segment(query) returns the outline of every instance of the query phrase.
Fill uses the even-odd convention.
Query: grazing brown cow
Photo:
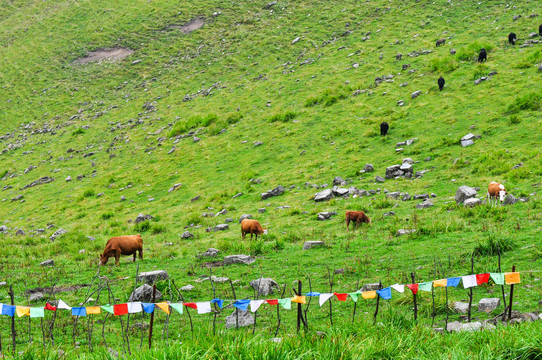
[[[363,211],[346,211],[346,216],[345,216],[347,228],[347,232],[349,229],[349,224],[352,220],[355,224],[355,229],[356,229],[359,223],[371,223],[371,221],[366,215]]]
[[[136,257],[136,253],[139,252],[139,259],[143,259],[142,253],[143,251],[143,241],[140,235],[130,235],[124,236],[114,237],[108,240],[103,254],[100,254],[100,261],[101,265],[105,265],[108,261],[109,257],[115,257],[115,264],[119,266],[119,261],[120,255],[133,255],[134,262]]]
[[[488,187],[487,197],[488,197],[489,202],[490,204],[492,199],[495,199],[495,203],[499,200],[503,202],[507,193],[507,192],[505,188],[502,184],[495,182],[491,182]]]
[[[251,241],[254,233],[256,236],[256,241],[259,234],[267,234],[267,229],[263,229],[259,222],[257,220],[251,219],[243,219],[241,223],[241,227],[242,237],[243,241],[245,239],[245,235],[249,233],[251,234]]]

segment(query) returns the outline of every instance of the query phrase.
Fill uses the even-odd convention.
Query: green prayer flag
[[[504,273],[490,273],[490,275],[493,281],[498,285],[504,285],[505,277]]]
[[[113,305],[104,305],[99,307],[101,308],[101,309],[109,313],[114,314]]]
[[[279,304],[285,309],[291,309],[291,298],[286,298],[288,299],[278,299],[278,304]]]
[[[431,291],[433,283],[432,281],[428,281],[430,282],[418,283],[419,287],[419,290],[427,291]]]
[[[357,302],[358,299],[361,294],[361,292],[359,291],[355,291],[357,292],[347,294],[351,297],[354,302]]]
[[[43,318],[44,316],[44,308],[35,307],[31,307],[30,310],[30,317],[33,318]]]
[[[183,305],[179,303],[170,303],[169,305],[180,314],[183,314]]]

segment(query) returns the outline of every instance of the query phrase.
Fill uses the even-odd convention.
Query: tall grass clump
[[[297,115],[298,114],[292,111],[288,111],[284,113],[279,113],[274,115],[269,118],[269,122],[287,122],[293,120]]]
[[[202,116],[198,115],[190,117],[186,120],[180,121],[175,124],[169,132],[169,136],[172,137],[182,134],[188,131],[198,127],[206,127],[220,120],[216,114],[207,114],[209,115]]]
[[[494,256],[499,254],[499,251],[502,255],[502,253],[512,250],[517,246],[512,239],[507,237],[505,238],[496,238],[495,234],[490,234],[489,238],[483,243],[479,243],[474,247],[473,252],[473,256]]]
[[[542,109],[542,92],[532,92],[515,98],[514,102],[509,105],[507,109],[507,113],[512,114],[523,110],[527,110],[536,111]]]

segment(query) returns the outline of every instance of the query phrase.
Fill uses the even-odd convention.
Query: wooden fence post
[[[512,315],[513,295],[514,285],[514,284],[511,284],[510,295],[509,304],[508,319],[510,322]],[[512,266],[512,272],[515,272],[516,270],[516,265]]]
[[[414,319],[416,322],[417,318],[417,310],[418,312],[417,303],[417,294],[413,292],[413,296],[414,310]],[[416,284],[415,281],[415,273],[412,272],[411,274],[412,284]]]
[[[156,310],[156,304],[155,307],[152,313],[151,314],[150,318],[149,335],[149,349],[151,349],[152,343],[153,322],[154,318],[154,314]],[[156,300],[156,286],[157,285],[153,284],[153,296],[152,300],[154,304]]]

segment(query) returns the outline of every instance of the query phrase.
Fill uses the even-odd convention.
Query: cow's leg
[[[253,239],[253,235],[254,235],[251,231],[251,242]]]
[[[258,235],[256,232],[255,236],[255,240],[257,243],[257,239]]]
[[[245,236],[246,234],[242,229],[242,240],[245,240]]]
[[[347,231],[349,231],[349,224],[350,220],[348,217],[346,220]]]
[[[139,250],[138,248],[139,255],[139,259],[141,260],[143,259],[143,255],[142,254],[143,250],[141,247]],[[135,254],[134,255],[135,257]]]
[[[133,254],[133,262],[135,262],[136,258],[137,251],[136,250]]]
[[[119,262],[121,254],[121,250],[119,249],[117,249],[115,253],[115,265],[119,266]]]

